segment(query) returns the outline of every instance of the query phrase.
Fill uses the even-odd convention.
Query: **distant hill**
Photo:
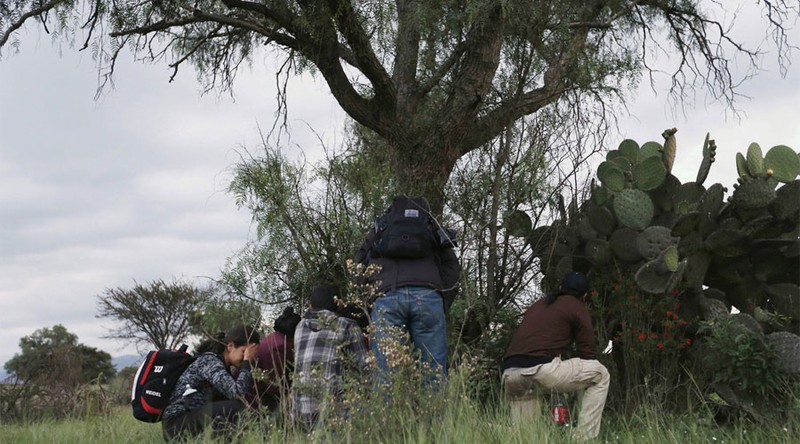
[[[138,367],[145,355],[128,354],[130,355],[124,355],[112,358],[112,363],[117,371],[118,371],[126,367],[132,367],[130,366]]]

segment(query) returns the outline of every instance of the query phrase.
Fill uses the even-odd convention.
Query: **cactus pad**
[[[613,203],[614,213],[621,224],[633,229],[640,231],[645,229],[650,223],[653,217],[654,211],[654,206],[649,196],[644,191],[633,189],[624,189],[616,195]]]
[[[674,207],[672,198],[675,191],[681,184],[680,180],[671,174],[668,174],[665,179],[659,187],[649,192],[654,204],[663,212],[671,212]]]
[[[793,219],[797,220],[797,214],[800,209],[800,180],[796,180],[780,187],[776,192],[776,198],[770,206],[770,211],[776,219],[783,220],[789,220]]]
[[[676,127],[671,129],[668,129],[663,132],[662,135],[665,139],[663,153],[663,160],[666,167],[667,171],[671,172],[673,166],[676,153],[676,141],[675,134],[677,131]]]
[[[664,250],[668,247],[677,243],[678,239],[673,237],[669,228],[658,226],[650,226],[636,236],[636,241],[637,247],[642,257],[648,260],[655,259]]]
[[[658,258],[662,263],[665,268],[668,272],[673,273],[677,271],[679,263],[679,255],[677,247],[674,245],[670,245],[661,252]]]
[[[747,236],[742,232],[738,230],[726,229],[718,229],[712,233],[705,239],[704,244],[705,249],[716,255],[723,257],[737,257],[747,252]]]
[[[780,370],[790,374],[800,374],[800,337],[790,332],[782,331],[771,333],[765,337],[775,354],[775,364]]]
[[[703,239],[702,234],[698,231],[692,231],[685,235],[681,236],[678,245],[678,250],[681,256],[688,257],[697,251],[703,248]]]
[[[732,196],[732,201],[740,208],[744,210],[757,210],[765,208],[771,204],[776,197],[776,191],[769,181],[761,179],[749,179],[736,186]]]
[[[702,214],[713,219],[715,219],[723,205],[724,194],[728,190],[720,184],[715,184],[710,186],[701,197],[699,202],[698,209]]]
[[[688,267],[688,263],[687,259],[682,261],[678,262],[676,268],[669,278],[665,289],[665,293],[671,292],[678,287],[683,278]]]
[[[716,299],[709,298],[705,298],[701,303],[701,308],[704,320],[712,321],[722,317],[728,316],[730,313],[728,308],[723,301]]]
[[[710,139],[710,133],[707,133],[702,150],[703,158],[697,174],[696,182],[700,184],[704,183],[705,180],[715,159],[716,151],[716,146],[715,141]]]
[[[520,237],[525,237],[530,233],[532,226],[532,222],[529,216],[525,212],[518,210],[512,210],[504,214],[503,221],[503,226],[511,236]]]
[[[695,230],[699,224],[702,216],[700,212],[694,211],[681,215],[677,220],[673,226],[671,232],[673,236],[681,237],[686,235]]]
[[[616,220],[613,214],[608,208],[590,204],[587,208],[587,218],[592,228],[599,233],[606,235],[611,234],[616,227]]]
[[[651,294],[663,294],[666,290],[672,273],[664,273],[663,264],[657,260],[656,260],[645,263],[635,274],[635,280],[638,286],[644,291]]]
[[[780,283],[768,286],[766,290],[770,300],[778,313],[782,315],[790,318],[795,321],[800,320],[800,288],[797,284],[789,283]]]
[[[638,163],[639,151],[640,149],[638,143],[637,143],[631,139],[627,139],[619,144],[618,150],[622,156],[623,156],[632,164]]]
[[[746,157],[747,163],[747,169],[751,176],[761,178],[766,177],[766,169],[764,165],[764,160],[761,148],[757,143],[751,143],[748,148]]]
[[[602,267],[610,263],[612,253],[608,242],[600,239],[592,239],[586,243],[585,250],[585,254],[588,260],[595,266]]]
[[[611,161],[604,161],[598,166],[597,175],[604,187],[605,187],[612,191],[620,191],[624,189],[626,180],[625,174],[623,168],[618,165],[618,164]]]
[[[740,324],[752,332],[759,336],[763,336],[763,329],[758,321],[750,315],[746,313],[740,312],[731,315],[731,319]]]
[[[547,255],[550,250],[555,239],[554,228],[550,226],[546,226],[542,227],[538,227],[531,232],[527,239],[528,242],[531,246],[534,256],[539,257],[543,257]]]
[[[635,165],[633,173],[634,184],[636,188],[645,191],[653,190],[663,183],[667,173],[664,163],[658,157],[650,157]]]
[[[639,152],[639,162],[640,162],[650,157],[656,157],[660,159],[662,156],[663,148],[661,144],[657,142],[651,141],[642,145]]]
[[[747,162],[743,155],[740,153],[736,153],[736,162],[737,172],[741,178],[747,178],[752,177],[748,169]]]
[[[764,165],[767,170],[768,176],[771,171],[771,177],[780,182],[787,183],[793,181],[800,173],[800,159],[795,151],[784,145],[779,145],[770,149],[764,158]]]
[[[680,202],[685,202],[689,204],[691,209],[692,205],[693,204],[697,203],[705,192],[705,188],[697,182],[687,182],[678,187],[674,194],[673,200],[676,208]]]
[[[631,228],[622,227],[612,232],[610,239],[610,244],[612,251],[616,257],[625,262],[632,263],[640,261],[642,257],[637,247],[636,239],[639,233]]]
[[[587,218],[584,217],[580,219],[576,228],[576,232],[581,241],[586,242],[592,239],[597,238],[597,234],[596,230],[592,227]]]
[[[701,250],[692,254],[688,259],[688,266],[685,279],[689,287],[700,287],[704,284],[705,277],[712,259],[712,257],[708,252]]]

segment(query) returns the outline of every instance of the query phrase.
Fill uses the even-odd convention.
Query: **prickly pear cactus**
[[[766,336],[767,340],[776,352],[775,364],[782,370],[790,374],[800,374],[800,337],[792,333],[784,331],[774,332]]]
[[[732,307],[740,313],[730,320],[760,334],[773,345],[776,365],[788,372],[800,373],[800,202],[800,154],[781,144],[763,152],[755,142],[736,154],[737,178],[731,189],[720,184],[704,185],[718,148],[708,133],[702,145],[703,158],[694,181],[683,183],[671,173],[676,151],[675,129],[663,132],[664,145],[651,141],[641,145],[632,140],[624,140],[616,150],[611,150],[597,169],[598,185],[591,190],[591,198],[574,208],[568,219],[549,227],[539,227],[524,235],[529,219],[509,212],[508,227],[510,233],[538,241],[532,253],[540,259],[545,284],[555,285],[565,273],[573,269],[586,273],[599,286],[601,313],[606,313],[605,324],[612,330],[627,322],[621,302],[610,297],[617,293],[601,282],[627,280],[643,298],[678,298],[680,307],[672,315],[679,316],[688,332],[696,332],[700,322],[712,322],[731,316]],[[655,331],[637,333],[639,339],[662,333]],[[666,325],[655,318],[649,325]],[[691,338],[702,343],[702,335]],[[631,301],[640,301],[631,293]]]

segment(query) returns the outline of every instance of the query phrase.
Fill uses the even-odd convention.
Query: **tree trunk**
[[[397,140],[391,140],[388,145],[391,153],[391,163],[392,172],[397,182],[397,193],[412,196],[424,196],[428,201],[434,215],[442,215],[445,199],[444,192],[448,179],[460,156],[453,142],[446,140],[436,140],[432,138],[421,142]]]

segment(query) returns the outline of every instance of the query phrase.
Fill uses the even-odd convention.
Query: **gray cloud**
[[[237,81],[235,101],[228,96],[200,95],[194,74],[186,69],[176,82],[168,83],[168,69],[122,62],[117,71],[116,90],[107,92],[99,101],[92,100],[97,85],[94,63],[84,55],[66,51],[61,59],[48,43],[36,43],[36,36],[24,36],[21,54],[5,57],[0,64],[0,288],[0,358],[2,364],[18,352],[18,339],[38,329],[60,323],[78,335],[80,341],[116,354],[134,351],[132,345],[101,339],[112,324],[108,319],[96,319],[96,297],[107,288],[130,287],[135,282],[177,278],[200,279],[217,276],[226,259],[245,244],[250,230],[250,215],[236,209],[231,196],[225,192],[241,146],[258,153],[258,127],[271,127],[275,111],[274,86],[267,66],[257,65]],[[288,85],[294,99],[289,116],[302,116],[304,121],[292,120],[293,140],[311,152],[319,147],[316,137],[306,128],[305,121],[324,134],[335,135],[340,129],[341,113],[321,87],[309,87],[308,79],[296,79]]]

